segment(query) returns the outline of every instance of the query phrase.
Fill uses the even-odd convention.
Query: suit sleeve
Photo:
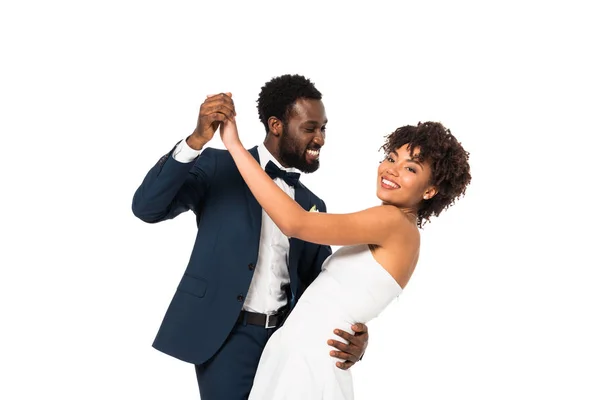
[[[216,158],[213,149],[205,149],[196,160],[186,163],[178,162],[172,155],[175,148],[162,157],[154,167],[150,169],[143,181],[134,194],[132,204],[132,210],[135,216],[147,223],[155,223],[173,218],[186,211],[191,210],[197,213],[210,186],[210,182],[215,172]]]

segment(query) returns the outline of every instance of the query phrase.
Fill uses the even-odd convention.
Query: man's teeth
[[[385,185],[390,186],[395,188],[399,188],[399,185],[395,184],[395,183],[388,180],[384,178],[382,178],[382,181]]]
[[[318,150],[307,150],[307,152],[309,155],[317,157],[319,155],[320,151]]]

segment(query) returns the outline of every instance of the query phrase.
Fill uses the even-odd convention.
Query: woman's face
[[[431,174],[431,168],[429,163],[425,161],[419,161],[419,148],[414,148],[413,157],[411,157],[407,144],[389,153],[378,168],[377,197],[385,203],[404,208],[409,208],[417,210],[419,205],[424,199],[428,199],[434,196],[436,192],[435,188],[430,184]]]

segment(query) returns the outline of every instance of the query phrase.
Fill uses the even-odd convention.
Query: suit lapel
[[[295,198],[296,202],[300,204],[306,211],[308,211],[310,206],[310,202],[309,193],[307,189],[299,182],[296,188],[295,189]]]
[[[248,186],[244,182],[245,191],[247,199],[247,203],[249,210],[251,229],[254,236],[252,241],[257,243],[257,249],[260,238],[260,236],[262,221],[262,214],[261,212],[262,208],[253,195]],[[257,145],[255,147],[249,150],[250,154],[260,163]]]
[[[288,268],[291,280],[292,298],[292,304],[294,304],[299,282],[297,278],[297,270],[299,261],[305,242],[296,238],[290,238],[290,244]],[[308,211],[310,208],[310,201],[309,194],[305,187],[300,182],[295,189],[295,201],[302,206],[302,208]]]

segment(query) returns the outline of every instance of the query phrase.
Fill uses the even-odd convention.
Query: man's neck
[[[273,157],[274,158],[278,161],[280,165],[286,168],[289,168],[289,166],[283,163],[281,159],[280,158],[278,149],[276,144],[274,140],[270,140],[269,136],[263,143],[265,147]]]

